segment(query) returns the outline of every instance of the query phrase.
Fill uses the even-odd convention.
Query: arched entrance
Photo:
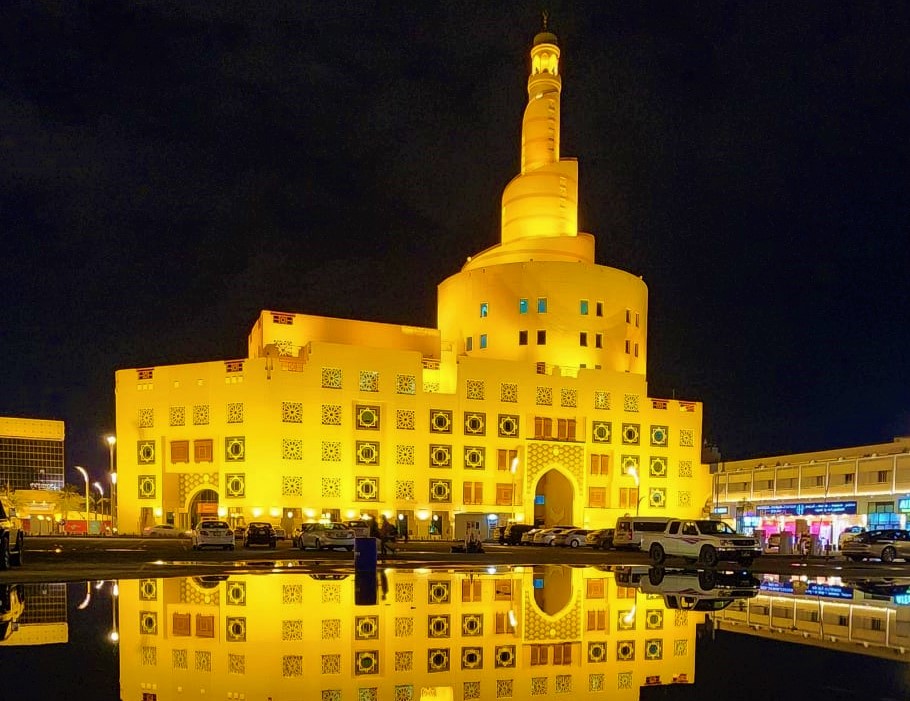
[[[204,518],[217,518],[218,514],[219,495],[213,490],[207,488],[196,493],[192,498],[188,507],[189,521],[189,527],[194,528],[197,523]]]
[[[542,474],[536,485],[534,503],[534,523],[546,526],[573,525],[574,513],[574,500],[575,492],[572,482],[557,469],[550,469]]]

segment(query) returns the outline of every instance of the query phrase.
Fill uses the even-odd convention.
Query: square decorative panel
[[[590,674],[588,678],[588,690],[591,692],[601,692],[605,691],[605,675],[602,673],[597,673],[595,674]]]
[[[325,462],[341,462],[341,441],[321,441],[321,460]]]
[[[658,630],[663,628],[663,609],[651,609],[646,612],[645,621],[645,627],[649,630]]]
[[[483,381],[479,380],[469,380],[466,381],[466,398],[474,400],[483,400],[485,387]]]
[[[677,505],[681,507],[686,507],[691,506],[691,492],[682,490],[678,492],[678,496]]]
[[[303,586],[300,584],[282,584],[282,605],[292,605],[301,604],[303,601]]]
[[[397,617],[395,620],[395,638],[410,638],[413,634],[413,618],[407,617]]]
[[[226,586],[225,593],[225,600],[227,605],[236,606],[245,606],[247,597],[246,582],[240,581],[229,581]]]
[[[157,648],[150,646],[142,646],[141,649],[140,660],[142,666],[157,666]]]
[[[557,694],[571,693],[572,689],[572,676],[563,674],[555,676],[555,690]]]
[[[621,455],[620,460],[621,469],[623,475],[630,474],[633,470],[635,474],[641,474],[639,469],[640,463],[639,456],[635,455]]]
[[[302,402],[282,402],[281,406],[282,410],[282,422],[287,423],[302,423],[303,419],[303,406]]]
[[[617,611],[617,615],[616,624],[617,630],[634,630],[636,626],[636,612],[634,608],[629,610],[623,610]]]
[[[431,467],[440,467],[447,468],[452,467],[452,450],[451,446],[445,445],[429,445],[429,463]]]
[[[303,476],[297,475],[286,475],[282,477],[282,496],[303,496],[303,492],[304,480]]]
[[[480,681],[467,681],[463,683],[463,699],[468,700],[481,699]]]
[[[627,423],[622,423],[622,443],[625,445],[639,445],[640,439],[640,428],[639,424]]]
[[[193,405],[193,425],[208,425],[210,416],[209,405]]]
[[[359,386],[360,391],[365,392],[379,392],[379,373],[375,371],[360,371]]]
[[[379,501],[379,479],[375,477],[355,477],[355,498],[359,501]]]
[[[483,648],[479,646],[474,647],[463,647],[461,653],[461,669],[482,669],[483,665]]]
[[[413,669],[413,651],[395,651],[395,672],[411,672]]]
[[[684,639],[679,640],[674,640],[674,656],[681,657],[688,657],[688,641]]]
[[[657,660],[662,659],[662,639],[650,639],[645,641],[645,660]]]
[[[464,433],[467,435],[485,435],[485,413],[479,412],[466,412],[464,415]]]
[[[300,439],[286,439],[282,439],[282,458],[288,460],[303,460],[303,441]]]
[[[404,445],[400,444],[396,446],[396,465],[415,465],[415,446],[411,445]]]
[[[398,374],[396,377],[396,393],[400,394],[411,395],[416,394],[416,378],[414,375],[404,374]]]
[[[322,690],[321,692],[320,701],[342,701],[342,694],[341,690],[335,689],[331,689],[327,690]]]
[[[499,437],[518,437],[519,433],[519,415],[503,414],[498,415],[498,433]]]
[[[592,641],[588,643],[587,659],[589,663],[601,663],[607,661],[607,643],[604,641]]]
[[[656,447],[666,447],[668,443],[669,430],[668,426],[660,425],[652,425],[650,429],[651,431],[651,446]]]
[[[228,498],[241,498],[245,496],[245,474],[239,473],[231,473],[229,474],[225,474],[225,493]]]
[[[450,603],[451,595],[451,587],[449,581],[439,580],[432,580],[428,582],[428,602],[432,604],[446,604]]]
[[[157,586],[157,580],[153,579],[143,579],[140,583],[139,596],[140,600],[147,601],[153,601],[157,600],[158,587]]]
[[[233,402],[227,404],[227,423],[232,424],[239,423],[243,423],[244,419],[244,406],[242,402]]]
[[[415,411],[411,410],[398,409],[396,412],[396,428],[402,430],[414,430],[416,426],[416,416]]]
[[[342,416],[342,409],[341,405],[333,404],[323,404],[321,407],[321,421],[322,425],[327,425],[338,426],[342,425],[341,414]]]
[[[411,685],[396,685],[394,691],[394,701],[414,701],[414,687]]]
[[[667,499],[667,488],[649,488],[649,505],[655,508],[665,508]]]
[[[303,640],[303,620],[283,620],[281,625],[282,641],[299,641]]]
[[[157,612],[151,611],[140,611],[139,616],[139,622],[140,634],[145,635],[158,635],[158,617]]]
[[[229,642],[246,642],[246,617],[226,617],[225,621],[226,627],[225,641]]]
[[[321,639],[328,640],[339,639],[341,636],[341,619],[326,619],[321,621]]]
[[[536,404],[542,406],[549,406],[553,404],[552,392],[552,388],[548,387],[542,387],[538,386],[536,389]]]
[[[570,408],[577,407],[577,389],[562,388],[560,394],[560,406]]]
[[[156,484],[156,475],[138,475],[138,499],[152,499],[156,498],[157,491]]]
[[[188,670],[188,651],[185,649],[172,649],[172,665],[174,669],[181,670]]]
[[[530,692],[531,696],[546,696],[548,693],[548,679],[545,677],[532,677],[530,681]]]
[[[601,390],[595,390],[594,395],[594,408],[601,410],[609,410],[611,407],[611,397],[610,392]]]
[[[693,475],[693,464],[691,460],[679,460],[679,476],[684,477],[691,478]]]
[[[684,610],[674,610],[674,627],[683,627],[687,626],[688,622],[688,611]]]
[[[627,412],[639,412],[640,396],[636,394],[625,394],[624,397],[623,409]]]
[[[464,465],[465,469],[477,469],[482,470],[485,466],[485,448],[482,446],[464,446]]]
[[[341,477],[334,476],[330,477],[321,477],[321,496],[325,498],[336,498],[341,497]]]
[[[332,603],[341,603],[341,589],[340,585],[333,583],[324,583],[321,588],[321,600],[323,604]]]
[[[496,646],[494,650],[494,666],[497,668],[511,668],[515,667],[516,661],[516,649],[514,645],[505,645],[501,646]]]
[[[610,443],[612,439],[612,423],[607,421],[592,421],[592,441],[596,443]]]
[[[427,672],[444,672],[449,671],[450,665],[450,652],[448,648],[429,648],[427,654]]]
[[[500,390],[500,401],[505,402],[514,403],[518,402],[518,383],[501,383]]]
[[[430,422],[429,429],[431,433],[439,433],[452,434],[453,412],[449,410],[444,410],[434,409],[430,411]]]
[[[154,425],[154,409],[145,407],[139,409],[139,428],[152,428]]]
[[[649,462],[649,475],[652,477],[661,478],[665,478],[668,472],[667,465],[668,459],[663,456],[651,456]]]
[[[225,438],[225,462],[243,462],[245,458],[245,437],[241,436],[230,436]]]
[[[212,672],[212,653],[209,651],[201,651],[197,650],[195,653],[195,672]]]
[[[379,635],[379,620],[377,616],[356,616],[354,619],[354,634],[356,640],[369,640],[378,639]]]
[[[303,659],[301,655],[284,655],[282,658],[282,677],[287,678],[298,678],[303,676]]]
[[[450,637],[450,614],[435,614],[428,616],[427,624],[427,636],[430,638],[446,638]]]
[[[496,682],[496,698],[513,698],[513,680],[509,679],[498,679]]]
[[[429,485],[429,501],[439,503],[451,503],[452,480],[430,480]]]
[[[415,482],[412,480],[396,480],[395,495],[396,500],[401,501],[415,501]]]
[[[328,654],[321,656],[321,674],[341,674],[341,654]]]
[[[380,407],[375,405],[355,405],[355,425],[358,430],[379,430],[380,426]]]
[[[137,441],[137,460],[139,464],[153,464],[155,461],[155,441]]]
[[[359,465],[379,465],[380,459],[380,447],[378,442],[374,441],[355,441],[355,462]]]
[[[398,603],[412,603],[414,600],[414,587],[412,582],[396,582],[395,587],[395,601]]]
[[[241,654],[228,654],[228,674],[242,675],[245,674],[245,655]]]
[[[479,637],[483,636],[483,614],[479,613],[471,613],[469,614],[462,614],[461,627],[462,635],[466,637]]]
[[[184,406],[174,406],[169,408],[169,422],[170,426],[184,426],[186,419],[186,412]]]
[[[342,380],[343,374],[341,369],[322,367],[321,372],[322,387],[327,388],[342,389]]]
[[[618,674],[617,685],[617,689],[633,689],[633,672],[621,672]]]
[[[694,447],[695,443],[694,436],[694,431],[691,429],[681,429],[679,433],[680,433],[680,447]]]
[[[439,381],[425,381],[423,387],[424,393],[439,393]]]
[[[622,641],[618,641],[616,647],[616,659],[620,661],[630,661],[635,659],[635,641],[631,640],[624,640]]]

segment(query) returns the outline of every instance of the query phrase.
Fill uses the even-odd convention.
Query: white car
[[[148,526],[143,529],[143,535],[147,537],[183,537],[184,533],[171,524],[157,524],[159,525]]]
[[[196,527],[192,532],[192,548],[195,550],[200,550],[205,547],[218,547],[231,550],[235,549],[235,536],[229,525],[225,521],[209,520],[205,520],[198,523]]]
[[[652,565],[662,565],[668,557],[681,557],[693,563],[698,562],[708,567],[715,567],[720,560],[740,562],[743,566],[748,566],[763,552],[756,538],[738,533],[723,521],[704,519],[683,520],[671,518],[664,532],[642,534],[641,549],[648,552]]]
[[[355,536],[354,531],[341,523],[314,523],[310,524],[304,524],[298,538],[298,547],[302,550],[309,548],[317,550],[327,549],[344,548],[349,551],[353,551]]]

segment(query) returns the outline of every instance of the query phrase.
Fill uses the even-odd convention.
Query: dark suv
[[[532,524],[513,523],[508,525],[505,530],[504,537],[504,543],[511,545],[520,545],[522,535],[535,528]]]
[[[7,570],[12,566],[21,566],[24,546],[24,533],[21,529],[17,518],[8,514],[2,502],[0,502],[0,570]]]
[[[267,522],[253,522],[249,524],[245,534],[244,547],[248,548],[253,545],[266,545],[272,549],[276,548],[277,542],[277,536],[271,524]]]

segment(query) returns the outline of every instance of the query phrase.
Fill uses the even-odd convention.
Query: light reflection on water
[[[910,582],[843,582],[837,579],[755,578],[747,573],[552,566],[506,568],[385,570],[365,575],[346,570],[96,582],[79,585],[19,585],[5,589],[0,606],[0,661],[53,659],[60,693],[48,696],[46,668],[32,664],[35,677],[19,674],[20,692],[44,688],[44,698],[65,698],[90,657],[95,689],[120,688],[120,698],[153,701],[206,698],[259,699],[377,700],[535,698],[637,699],[659,689],[665,699],[696,684],[696,637],[700,632],[732,631],[905,662],[910,656],[910,608],[902,607]],[[118,654],[98,655],[103,647]]]

